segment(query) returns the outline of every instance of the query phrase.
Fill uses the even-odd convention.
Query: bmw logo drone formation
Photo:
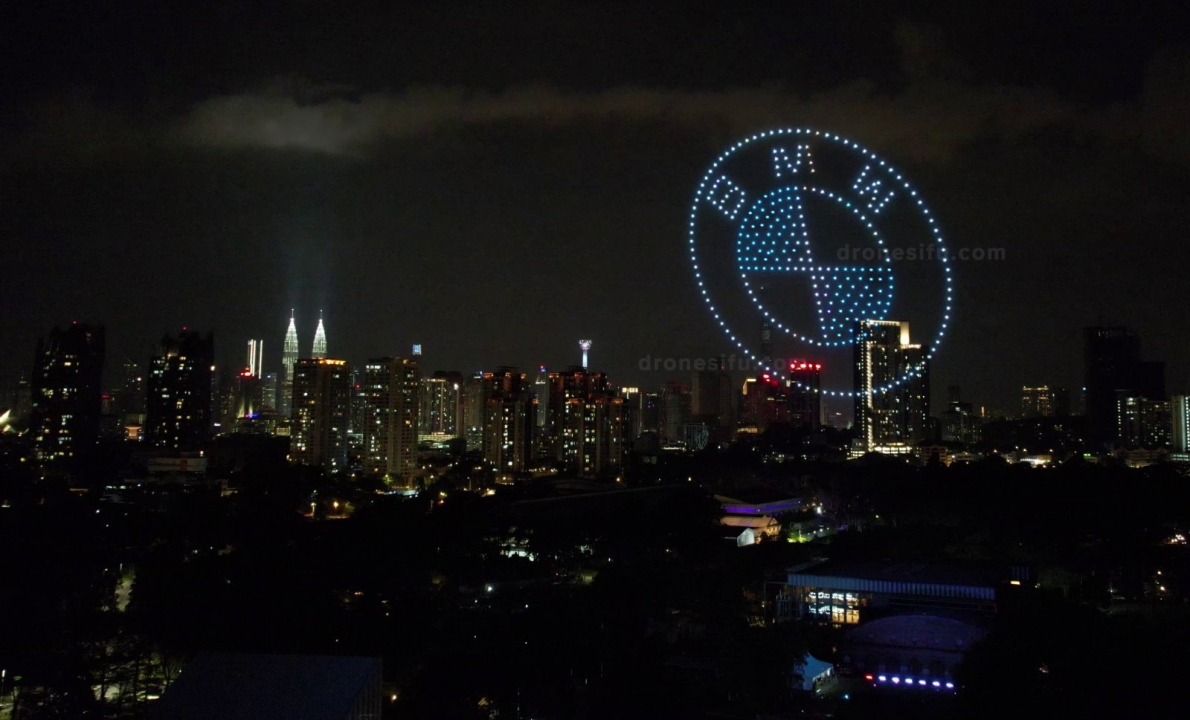
[[[923,364],[938,351],[950,323],[952,292],[951,263],[937,222],[918,192],[896,168],[859,144],[831,133],[802,128],[765,131],[736,143],[714,161],[699,183],[689,217],[688,249],[699,291],[714,319],[734,345],[757,369],[783,380],[788,367],[780,367],[748,340],[755,336],[742,328],[767,326],[797,355],[816,358],[830,352],[847,353],[861,338],[862,321],[913,320],[919,334],[923,325],[930,327]],[[882,386],[857,390],[841,382],[819,389],[825,395],[846,396],[885,392],[922,370],[913,366]]]

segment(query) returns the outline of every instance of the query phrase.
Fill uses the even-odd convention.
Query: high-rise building
[[[1118,425],[1117,434],[1119,443],[1127,447],[1145,447],[1150,448],[1168,446],[1172,443],[1174,430],[1170,401],[1153,400],[1143,397],[1128,396],[1122,393],[1118,396],[1116,413]]]
[[[790,423],[791,404],[786,388],[782,387],[780,380],[769,373],[762,373],[759,377],[746,379],[741,389],[740,396],[741,411],[740,418],[741,430],[762,433],[775,423]]]
[[[887,444],[914,443],[930,438],[930,403],[928,359],[926,347],[910,342],[909,322],[865,320],[858,323],[854,348],[854,416],[858,439],[868,449]]]
[[[661,397],[660,412],[660,439],[663,445],[677,446],[682,443],[684,434],[682,428],[690,422],[691,414],[691,389],[680,381],[670,381],[665,384]]]
[[[640,409],[639,428],[637,432],[637,436],[649,433],[660,435],[662,426],[662,392],[642,392],[640,402]]]
[[[463,434],[465,438],[467,451],[481,451],[483,447],[485,408],[486,399],[484,381],[484,373],[480,372],[466,379],[463,384],[462,396],[463,404]]]
[[[710,427],[729,429],[734,427],[736,420],[736,406],[734,381],[721,363],[716,369],[698,371],[692,372],[691,395],[691,415]]]
[[[534,388],[537,401],[537,416],[536,420],[537,434],[539,438],[544,437],[549,417],[549,390],[550,386],[549,375],[546,367],[542,365],[539,369]]]
[[[45,476],[70,476],[77,471],[98,440],[102,410],[101,381],[105,347],[105,333],[102,327],[75,323],[62,329],[56,327],[38,343],[30,386],[31,391],[30,432],[35,460]]]
[[[331,473],[348,470],[348,434],[353,387],[351,372],[346,360],[323,358],[298,359],[294,366],[292,423],[290,456],[300,464],[322,467]]]
[[[1121,397],[1145,398],[1151,400],[1164,400],[1164,362],[1146,362],[1141,359],[1139,338],[1127,328],[1119,326],[1100,326],[1084,328],[1084,353],[1086,376],[1086,407],[1091,447],[1098,451],[1123,441],[1119,413]]]
[[[405,358],[386,357],[368,360],[365,366],[363,389],[367,410],[364,432],[364,472],[386,477],[399,487],[412,488],[419,469],[417,453],[421,373],[416,361]]]
[[[510,482],[529,469],[532,459],[532,446],[535,423],[536,399],[525,375],[515,367],[501,366],[493,373],[483,373],[484,396],[483,445],[483,458],[496,470],[498,482]]]
[[[147,442],[156,449],[169,452],[197,452],[209,437],[212,424],[212,397],[214,350],[213,336],[210,332],[205,335],[185,329],[176,336],[165,335],[151,357],[148,372],[145,434]]]
[[[1025,418],[1046,417],[1052,417],[1056,416],[1054,392],[1047,386],[1024,386],[1022,390],[1021,416]]]
[[[266,372],[261,378],[261,414],[272,415],[277,413],[277,404],[278,386],[279,382],[278,373]]]
[[[623,469],[623,400],[607,392],[587,397],[573,397],[567,401],[570,407],[566,413],[566,426],[563,438],[563,461],[568,471],[582,477],[593,478],[608,478],[618,476]]]
[[[962,401],[957,394],[951,393],[952,399],[941,416],[941,437],[942,441],[966,444],[974,444],[980,440],[981,424],[979,416],[975,413],[972,403]]]
[[[311,358],[318,359],[327,357],[327,339],[323,321],[320,313],[319,321],[314,336]]]
[[[547,420],[544,426],[544,433],[540,441],[543,455],[561,461],[565,460],[566,452],[563,447],[564,436],[567,428],[567,415],[570,410],[569,400],[573,398],[587,398],[612,392],[610,382],[605,374],[600,372],[591,372],[580,366],[571,366],[564,372],[553,372],[548,374]],[[539,406],[536,412],[543,412]]]
[[[789,403],[789,419],[794,428],[816,433],[822,426],[821,381],[822,364],[801,359],[790,361],[789,376],[786,389]]]
[[[144,363],[125,359],[122,365],[123,376],[120,397],[121,412],[124,424],[131,424],[130,421],[135,421],[135,425],[143,425],[144,419],[146,396],[146,384]]]
[[[1184,395],[1177,395],[1172,397],[1170,402],[1171,422],[1171,444],[1174,451],[1180,453],[1190,453],[1190,396]]]
[[[463,414],[463,378],[459,372],[436,371],[432,377],[421,378],[421,391],[419,407],[419,436],[436,436],[440,438],[457,437],[462,434],[460,426]]]
[[[279,396],[277,402],[278,413],[284,418],[290,418],[292,414],[293,384],[294,367],[300,354],[295,318],[291,312],[291,318],[286,333],[283,345],[279,389]]]

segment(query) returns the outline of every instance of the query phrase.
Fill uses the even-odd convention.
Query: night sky
[[[0,13],[0,235],[3,239],[0,363],[6,376],[31,363],[36,338],[55,324],[90,320],[107,326],[109,370],[125,357],[145,361],[155,339],[184,325],[214,331],[220,361],[241,363],[248,338],[264,337],[267,369],[275,371],[290,307],[296,307],[304,355],[322,309],[332,355],[353,360],[403,353],[422,342],[426,370],[574,364],[580,336],[596,340],[591,363],[621,383],[657,386],[677,373],[641,373],[640,357],[708,357],[733,350],[698,297],[686,253],[685,223],[695,188],[708,164],[736,139],[768,128],[808,126],[845,135],[898,164],[928,200],[952,248],[1005,248],[1004,261],[956,263],[955,323],[933,366],[935,398],[957,383],[969,399],[1010,410],[1021,384],[1080,385],[1082,327],[1100,321],[1134,326],[1148,358],[1166,360],[1169,391],[1190,391],[1186,280],[1190,259],[1190,17],[1175,4],[998,2],[980,10],[963,3],[712,3],[401,3],[286,3],[107,3],[8,3]]]

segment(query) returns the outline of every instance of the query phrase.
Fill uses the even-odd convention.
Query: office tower
[[[485,413],[485,403],[486,399],[483,379],[484,373],[480,372],[466,379],[463,384],[463,433],[465,438],[467,451],[482,451],[483,445],[483,428]]]
[[[789,404],[789,419],[794,428],[810,432],[816,432],[821,429],[822,417],[821,394],[821,364],[800,359],[796,359],[790,362],[788,383],[786,388]]]
[[[245,369],[233,375],[231,384],[232,392],[233,421],[227,429],[231,431],[235,426],[237,421],[245,419],[254,419],[260,416],[263,410],[263,382],[261,378],[253,374],[249,369]]]
[[[286,333],[283,345],[278,402],[278,413],[285,418],[291,417],[292,411],[293,387],[293,379],[294,367],[299,355],[299,344],[294,316],[291,312],[291,318]]]
[[[630,442],[641,435],[642,429],[642,418],[646,394],[641,392],[639,388],[633,387],[619,388],[618,394],[623,400],[623,434],[625,441]]]
[[[123,376],[120,397],[121,411],[124,417],[123,423],[128,424],[130,420],[136,420],[135,424],[140,425],[144,420],[146,397],[146,382],[143,362],[138,362],[126,358],[122,364]]]
[[[549,407],[548,403],[549,397],[549,373],[544,365],[539,367],[538,375],[534,385],[535,393],[537,401],[537,416],[536,421],[537,435],[540,439],[545,436],[545,432],[548,422]]]
[[[854,384],[855,392],[854,415],[858,438],[868,449],[891,443],[914,443],[929,438],[929,373],[926,347],[911,342],[908,322],[865,320],[858,323],[854,348]]]
[[[566,413],[566,426],[563,438],[563,462],[568,472],[587,478],[605,478],[618,477],[623,467],[623,399],[607,393],[602,393],[587,397],[574,397],[568,400],[569,409]]]
[[[493,373],[483,373],[484,398],[483,443],[483,458],[496,470],[498,482],[511,482],[520,474],[528,470],[532,457],[532,443],[536,404],[533,391],[524,375],[515,367],[501,366]]]
[[[762,322],[760,352],[760,356],[759,361],[763,369],[771,366],[773,353],[772,336],[772,320],[766,316]],[[765,285],[761,285],[761,290],[765,289]]]
[[[691,393],[691,415],[711,427],[729,429],[734,427],[736,419],[736,407],[734,381],[721,363],[716,369],[696,371],[692,374]]]
[[[421,379],[419,410],[419,434],[424,436],[457,437],[461,434],[460,425],[462,418],[462,392],[463,378],[459,372],[436,371],[433,376]]]
[[[212,423],[212,394],[214,350],[213,335],[184,330],[176,336],[165,335],[150,358],[147,386],[146,440],[154,448],[168,452],[197,452],[209,437]]]
[[[644,392],[641,397],[640,406],[639,435],[649,433],[660,435],[662,424],[662,392]]]
[[[580,366],[571,366],[564,372],[548,373],[548,388],[546,408],[547,419],[545,425],[544,434],[540,441],[543,455],[553,457],[560,461],[564,459],[563,438],[567,424],[566,418],[570,408],[568,403],[571,398],[586,398],[611,392],[610,382],[605,374],[600,372],[591,372]]]
[[[1127,328],[1119,326],[1099,326],[1084,328],[1084,353],[1086,376],[1086,411],[1092,449],[1102,450],[1122,440],[1120,433],[1122,426],[1118,412],[1121,406],[1119,399],[1128,397],[1164,400],[1164,362],[1146,362],[1141,359],[1139,338]]]
[[[235,412],[234,381],[234,372],[229,368],[225,367],[212,372],[212,407],[213,433],[218,434],[231,431],[235,424],[236,416]]]
[[[21,370],[13,386],[10,401],[10,412],[9,421],[27,428],[29,424],[32,410],[33,400],[32,383],[28,371]]]
[[[682,440],[682,427],[690,422],[691,414],[691,397],[690,388],[679,381],[668,381],[664,387],[661,396],[660,421],[660,438],[663,445],[679,445]]]
[[[323,320],[320,313],[320,318],[315,332],[311,357],[315,359],[325,358],[327,355],[327,340]]]
[[[298,359],[294,366],[292,422],[290,457],[300,464],[322,467],[329,472],[340,472],[348,469],[348,430],[353,388],[350,368],[345,360],[322,358]]]
[[[1052,417],[1056,416],[1054,394],[1048,386],[1037,386],[1033,387],[1025,386],[1022,390],[1021,415],[1023,418]]]
[[[55,327],[46,337],[39,340],[30,383],[31,401],[29,432],[32,442],[33,455],[44,476],[69,476],[81,469],[79,463],[91,453],[98,439],[102,409],[101,381],[105,347],[105,333],[102,327],[75,323],[63,329]]]
[[[1072,412],[1070,391],[1066,388],[1062,387],[1052,387],[1051,392],[1054,417],[1061,418],[1066,418],[1071,416]]]
[[[383,476],[400,488],[413,488],[419,470],[417,453],[421,370],[415,361],[405,358],[386,357],[368,360],[365,366],[363,384],[367,413],[364,431],[364,469],[367,473]]]
[[[1176,395],[1171,398],[1170,404],[1171,422],[1171,442],[1172,448],[1175,452],[1184,453],[1190,452],[1190,396],[1184,395]]]
[[[263,371],[263,340],[248,340],[247,364],[246,367],[251,375],[258,378],[262,377]]]
[[[271,415],[277,413],[277,397],[279,380],[278,373],[266,372],[261,378],[261,413]]]

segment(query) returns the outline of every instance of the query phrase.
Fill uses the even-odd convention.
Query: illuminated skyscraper
[[[854,415],[858,438],[868,448],[893,443],[913,443],[929,438],[929,378],[927,352],[924,347],[910,342],[908,322],[865,320],[859,322],[856,332],[854,375],[855,384]]]
[[[389,357],[367,360],[363,381],[363,393],[367,407],[364,431],[364,472],[390,478],[398,487],[412,488],[418,469],[417,453],[420,391],[420,370],[416,362],[410,359]]]
[[[32,397],[30,431],[35,459],[45,475],[64,476],[74,473],[98,440],[102,407],[101,379],[105,346],[104,328],[76,323],[64,329],[54,328],[47,337],[38,342],[31,385]]]
[[[279,387],[279,396],[277,402],[279,416],[290,418],[292,414],[293,388],[293,379],[294,367],[299,357],[299,344],[294,315],[291,311],[291,318],[286,333],[283,345],[282,358],[282,364]]]
[[[175,337],[165,335],[150,360],[147,382],[147,406],[145,433],[148,444],[160,450],[175,452],[197,452],[209,437],[212,424],[212,397],[214,352],[213,335],[184,330]]]
[[[419,434],[443,437],[458,437],[461,433],[460,425],[463,413],[462,402],[462,391],[463,379],[459,372],[436,371],[432,377],[421,378],[421,394],[419,406]]]
[[[1180,453],[1190,452],[1190,396],[1184,395],[1172,396],[1170,403],[1171,417],[1171,444],[1174,451]]]
[[[327,357],[327,340],[323,320],[320,313],[320,318],[315,332],[312,351],[312,358],[317,359]]]
[[[322,358],[298,359],[294,367],[293,421],[291,435],[291,457],[300,464],[320,466],[330,472],[345,471],[348,466],[348,437],[353,385],[350,369],[344,360]]]

